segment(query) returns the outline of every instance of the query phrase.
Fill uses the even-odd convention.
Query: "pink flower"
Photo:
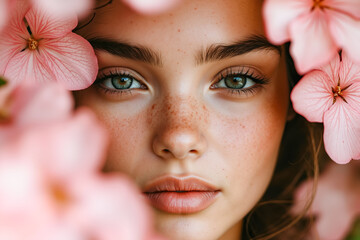
[[[302,74],[312,69],[328,63],[337,53],[340,48],[354,60],[360,64],[360,48],[358,44],[360,40],[360,1],[356,0],[266,0],[264,7],[264,18],[268,36],[271,41],[276,44],[281,44],[287,41],[292,40],[291,51],[297,70]]]
[[[41,7],[47,11],[48,13],[57,15],[57,16],[66,18],[68,17],[72,17],[74,13],[75,14],[82,16],[83,16],[90,11],[94,4],[94,0],[32,0],[32,1],[36,6]]]
[[[0,0],[0,32],[6,24],[8,20],[9,16],[9,12],[10,13],[12,9],[11,6],[13,5],[14,1],[12,0]]]
[[[291,97],[293,104],[294,110],[305,117],[309,122],[324,122],[324,143],[326,151],[335,162],[342,164],[347,163],[352,159],[360,159],[360,65],[355,64],[350,61],[346,54],[342,53],[342,61],[338,54],[330,64],[319,69],[317,69],[305,75],[295,87],[292,92]]]
[[[170,9],[176,6],[176,4],[180,2],[180,0],[151,0],[153,1],[145,0],[123,0],[123,1],[135,10],[141,13],[148,14],[158,14],[165,11]]]
[[[339,165],[331,163],[322,174],[318,182],[317,192],[310,210],[309,214],[313,214],[316,218],[313,230],[313,235],[320,237],[318,238],[313,237],[309,239],[330,240],[344,240],[349,233],[355,221],[360,215],[360,189],[358,184],[359,180],[359,175],[358,175],[360,168],[359,162],[353,162],[346,165]],[[294,212],[301,212],[312,191],[313,181],[307,181],[298,188],[295,195],[295,199]]]
[[[123,176],[116,174],[104,174],[100,173],[106,153],[107,137],[103,129],[99,124],[92,113],[87,110],[79,110],[75,116],[59,122],[45,124],[27,130],[22,135],[0,146],[0,236],[10,236],[14,239],[42,239],[46,240],[59,239],[100,239],[105,240],[126,239],[152,239],[153,234],[151,226],[150,213],[140,193],[132,183]]]
[[[11,80],[11,83],[17,84],[23,81],[34,81],[40,83],[52,81],[56,81],[69,90],[76,90],[85,88],[92,84],[96,77],[97,73],[97,60],[94,52],[90,44],[84,39],[78,35],[70,31],[77,26],[77,18],[75,14],[72,18],[63,18],[55,17],[46,13],[43,9],[33,7],[29,9],[24,0],[18,0],[17,5],[10,22],[7,27],[0,36],[0,74]]]
[[[106,148],[108,139],[104,129],[96,119],[94,114],[86,109],[79,109],[75,115],[71,114],[72,102],[70,94],[55,83],[37,84],[26,83],[15,86],[0,87],[0,109],[4,112],[0,127],[0,239],[15,240],[27,239],[32,240],[76,240],[91,239],[112,240],[161,239],[153,233],[149,209],[145,204],[141,194],[129,180],[119,174],[107,174],[101,173],[106,154]]]
[[[26,83],[16,86],[7,85],[3,87],[0,87],[0,145],[9,140],[14,135],[16,135],[29,128],[31,128],[51,122],[62,121],[70,116],[73,106],[73,100],[70,93],[56,84],[50,82],[42,85]]]

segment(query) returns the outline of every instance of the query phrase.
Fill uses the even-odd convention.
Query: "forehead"
[[[120,0],[115,0],[109,5],[96,11],[96,18],[84,29],[85,33],[83,34],[86,38],[101,37],[116,39],[127,42],[135,42],[142,45],[155,47],[160,49],[164,47],[164,43],[168,43],[168,47],[179,44],[184,45],[190,50],[192,46],[205,45],[215,43],[227,43],[240,40],[252,34],[262,35],[264,33],[261,14],[262,0],[183,0],[172,10],[161,15],[151,16],[140,15],[122,4]]]

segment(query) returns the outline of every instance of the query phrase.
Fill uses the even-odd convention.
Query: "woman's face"
[[[289,101],[289,92],[284,61],[279,49],[265,41],[261,15],[262,0],[183,0],[174,10],[155,16],[139,15],[117,1],[97,11],[95,19],[80,32],[96,49],[100,68],[97,82],[90,88],[75,93],[77,104],[91,107],[106,125],[111,135],[111,144],[105,171],[125,172],[132,177],[146,194],[153,206],[158,230],[171,239],[240,239],[241,221],[260,199],[268,185],[274,169],[286,120]]]

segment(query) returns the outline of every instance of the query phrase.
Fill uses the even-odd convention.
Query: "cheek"
[[[119,171],[124,172],[130,175],[134,175],[138,167],[137,161],[131,161],[132,159],[136,159],[151,147],[148,142],[145,129],[148,129],[147,125],[146,114],[142,109],[145,105],[137,104],[132,104],[131,106],[105,102],[98,98],[96,93],[91,88],[81,93],[77,93],[75,97],[77,104],[83,106],[89,106],[96,114],[101,122],[104,124],[108,131],[110,136],[110,145],[108,151],[107,160],[103,171]]]
[[[211,125],[209,128],[212,134],[213,144],[221,157],[222,161],[216,164],[223,169],[221,178],[224,179],[224,186],[228,186],[224,190],[224,194],[228,197],[228,201],[230,211],[237,211],[236,216],[244,216],[259,200],[263,194],[269,183],[278,157],[278,153],[286,121],[288,102],[286,98],[282,97],[281,99],[274,98],[270,101],[262,101],[261,103],[252,105],[250,109],[247,109],[246,114],[234,111],[232,115],[217,114],[211,116]]]
[[[103,121],[107,126],[110,133],[111,138],[108,157],[105,167],[105,171],[111,171],[117,169],[121,169],[121,171],[129,174],[133,172],[136,166],[133,161],[129,160],[134,158],[132,157],[136,152],[137,146],[144,145],[140,142],[141,130],[141,125],[139,120],[140,118],[133,117],[125,118],[119,114],[112,114],[102,115]]]

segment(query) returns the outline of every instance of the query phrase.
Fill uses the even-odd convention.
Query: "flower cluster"
[[[100,170],[104,160],[107,143],[107,135],[104,129],[97,121],[93,113],[86,109],[80,109],[72,113],[73,102],[70,93],[53,83],[37,85],[27,83],[10,90],[6,87],[0,88],[3,99],[1,108],[0,129],[0,193],[1,197],[0,210],[0,239],[7,239],[102,239],[106,240],[117,239],[156,239],[151,228],[151,220],[149,211],[135,186],[125,177],[119,174],[102,174]]]
[[[291,40],[290,51],[295,63],[297,71],[305,75],[295,87],[291,97],[295,110],[312,122],[323,122],[325,127],[324,138],[326,151],[335,162],[343,164],[351,160],[360,158],[360,94],[359,90],[360,76],[360,1],[356,0],[267,0],[264,4],[264,15],[266,28],[269,39],[277,45]]]
[[[98,69],[97,59],[93,49],[87,40],[71,31],[78,25],[78,17],[85,14],[95,3],[91,0],[0,0],[0,194],[0,239],[15,240],[29,239],[37,240],[41,239],[54,240],[60,239],[79,240],[97,239],[106,240],[122,239],[127,240],[147,240],[163,239],[153,230],[151,214],[139,190],[125,175],[102,172],[108,141],[107,132],[89,109],[78,109],[74,112],[74,105],[70,90],[85,89],[95,81]],[[176,1],[172,2],[161,8],[163,1],[159,1],[160,6],[153,8],[137,8],[145,13],[158,12],[173,5]],[[132,7],[143,6],[139,1],[127,1]]]
[[[344,239],[360,215],[360,192],[358,187],[360,166],[358,162],[350,161],[360,159],[360,16],[360,1],[356,0],[265,0],[263,11],[268,39],[275,44],[282,44],[291,40],[290,51],[297,71],[304,76],[294,88],[291,95],[294,110],[305,117],[308,121],[323,123],[324,127],[324,145],[329,157],[337,163],[346,165],[338,165],[331,163],[320,177],[316,194],[311,210],[311,214],[317,217],[309,240],[315,238],[322,240],[340,240]],[[295,213],[301,212],[313,191],[314,180],[310,180],[302,184],[295,195],[295,205],[293,209]]]

